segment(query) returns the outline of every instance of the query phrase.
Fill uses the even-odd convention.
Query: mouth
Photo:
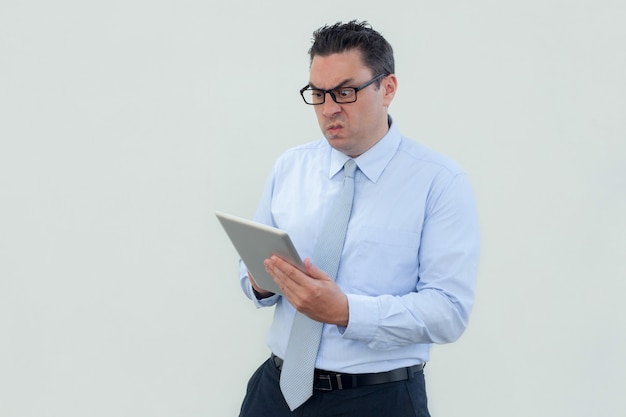
[[[339,124],[332,124],[328,126],[327,126],[326,130],[329,134],[334,135],[338,133],[343,127]]]

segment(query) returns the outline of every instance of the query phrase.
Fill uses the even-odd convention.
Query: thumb
[[[306,258],[304,261],[305,270],[307,274],[313,278],[321,280],[331,280],[331,278],[323,271],[314,265],[310,259],[311,258]]]

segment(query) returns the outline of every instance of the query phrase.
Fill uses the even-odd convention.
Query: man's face
[[[386,133],[388,129],[388,121],[387,108],[394,97],[397,86],[396,76],[392,74],[382,79],[380,87],[373,84],[357,92],[357,101],[353,103],[339,104],[334,102],[328,93],[323,104],[314,106],[320,128],[331,146],[341,152],[352,157],[357,157],[375,145]],[[334,54],[327,56],[314,56],[310,70],[310,87],[327,90],[339,87],[358,87],[380,74],[373,74],[369,68],[364,65],[361,58],[361,54],[358,50],[354,49],[346,52]]]

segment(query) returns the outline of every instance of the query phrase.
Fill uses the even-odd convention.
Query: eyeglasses
[[[357,92],[367,87],[382,78],[388,75],[387,73],[382,73],[371,80],[357,87],[337,87],[329,90],[310,88],[310,84],[304,87],[299,91],[306,104],[313,105],[319,105],[324,104],[326,95],[328,92],[334,102],[340,104],[352,103],[357,101]]]

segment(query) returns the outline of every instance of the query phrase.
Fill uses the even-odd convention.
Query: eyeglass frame
[[[320,105],[325,103],[326,99],[326,94],[329,94],[334,102],[338,104],[349,104],[353,103],[357,101],[357,93],[370,85],[383,78],[389,75],[389,73],[381,73],[369,81],[357,87],[344,87],[338,86],[328,90],[317,88],[311,88],[311,84],[308,84],[300,90],[300,94],[304,101],[308,105]],[[332,92],[339,89],[349,89],[354,90],[354,100],[350,101],[338,102],[336,94]],[[304,92],[308,90],[314,90],[319,91],[323,93],[323,100],[319,103],[309,103],[304,96]]]

